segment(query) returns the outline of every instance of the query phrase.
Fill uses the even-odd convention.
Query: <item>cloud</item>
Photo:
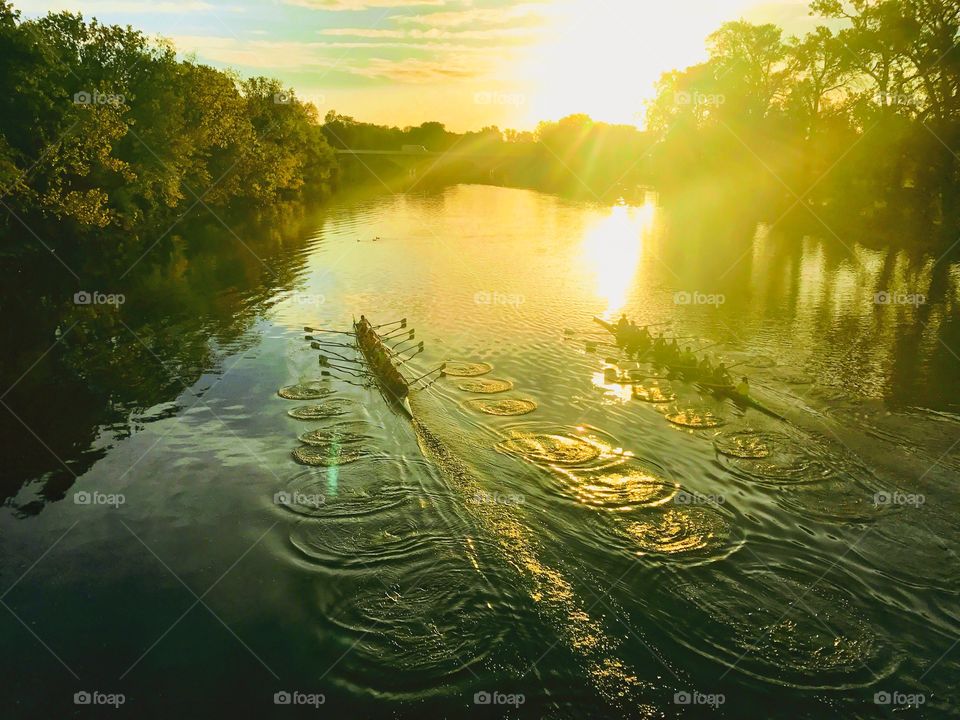
[[[444,6],[449,4],[448,0],[284,0],[285,4],[321,10],[336,11],[356,11],[374,8],[402,8],[424,6]]]
[[[480,68],[473,64],[451,57],[443,60],[423,60],[411,58],[397,61],[380,58],[372,58],[365,66],[351,68],[351,73],[370,78],[386,79],[402,83],[429,83],[438,81],[476,77],[480,74]]]
[[[15,5],[27,14],[43,14],[62,11],[79,12],[85,15],[110,14],[180,14],[206,12],[214,10],[234,12],[242,12],[241,8],[233,6],[227,8],[196,0],[162,0],[155,2],[136,0],[76,0],[70,1],[22,0]]]
[[[486,57],[491,49],[490,45],[471,47],[448,43],[401,44],[393,42],[377,43],[340,43],[252,40],[240,40],[235,37],[182,35],[172,38],[179,50],[184,53],[196,53],[200,60],[230,66],[275,71],[311,69],[333,70],[368,79],[385,79],[400,83],[422,83],[479,76],[488,63]],[[432,51],[437,56],[430,60],[411,58],[397,60],[375,57],[362,60],[353,57],[346,63],[341,54],[329,51],[342,48],[378,50],[398,46],[408,49]]]
[[[333,66],[333,60],[323,55],[324,43],[306,43],[294,41],[240,40],[234,37],[212,36],[181,35],[171,38],[181,53],[196,53],[202,60],[220,63],[224,65],[269,69],[296,69],[304,67],[326,67]]]
[[[470,30],[452,31],[442,30],[438,28],[424,29],[385,29],[363,28],[332,28],[319,31],[322,36],[340,36],[364,38],[426,40],[458,40],[525,39],[531,39],[530,31],[522,28],[497,28],[482,30]]]
[[[398,23],[418,25],[437,28],[450,28],[468,25],[472,28],[479,26],[506,26],[515,27],[519,24],[530,26],[542,24],[544,18],[542,12],[547,6],[542,3],[520,3],[496,8],[470,8],[458,10],[429,12],[416,15],[398,16],[393,17]]]

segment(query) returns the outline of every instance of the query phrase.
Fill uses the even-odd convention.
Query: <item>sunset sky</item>
[[[125,24],[172,39],[183,54],[195,54],[198,60],[219,67],[231,67],[243,74],[279,77],[317,105],[323,114],[330,109],[368,121],[403,126],[436,119],[459,131],[491,125],[529,129],[542,119],[555,119],[574,112],[585,112],[600,120],[641,124],[644,101],[652,96],[654,83],[662,71],[695,63],[704,57],[704,38],[726,20],[774,21],[791,33],[804,32],[816,23],[807,15],[807,0],[657,0],[320,0],[14,0],[27,18],[53,10],[73,10],[109,23]]]

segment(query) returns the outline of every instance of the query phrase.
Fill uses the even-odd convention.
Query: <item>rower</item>
[[[640,351],[640,332],[634,321],[631,321],[623,327],[626,339],[625,348],[629,356]]]
[[[733,384],[732,379],[723,362],[720,362],[712,374],[715,384],[728,386]]]
[[[748,397],[750,391],[748,378],[744,375],[739,382],[736,387],[736,393],[741,396]]]
[[[656,359],[661,359],[664,357],[664,353],[666,346],[662,333],[659,333],[653,343],[653,354]]]
[[[708,354],[698,363],[698,372],[702,378],[710,378],[713,372],[713,366]]]
[[[675,364],[679,361],[680,355],[680,349],[676,338],[673,338],[667,347],[666,350],[668,358],[668,363]]]
[[[696,358],[691,349],[688,345],[682,353],[679,361],[681,367],[689,369],[696,367],[697,362]]]
[[[620,318],[617,323],[617,330],[618,332],[626,328],[630,324],[625,314],[622,314]]]

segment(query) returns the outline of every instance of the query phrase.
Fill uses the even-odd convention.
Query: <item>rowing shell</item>
[[[413,414],[409,402],[409,385],[403,376],[389,360],[384,364],[378,362],[378,357],[391,358],[391,352],[366,318],[353,323],[357,344],[366,361],[370,371],[386,399],[405,414],[408,418],[413,419]]]
[[[750,407],[777,419],[787,421],[784,417],[769,409],[752,398],[736,391],[735,386],[711,383],[703,381],[698,381],[694,378],[686,378],[691,382],[708,391],[719,396],[726,397],[738,404]],[[592,319],[616,338],[617,334],[617,326],[596,316]],[[696,368],[687,368],[683,366],[663,365],[671,370],[687,375],[687,370],[696,370]],[[643,355],[648,355],[650,351],[646,351]]]

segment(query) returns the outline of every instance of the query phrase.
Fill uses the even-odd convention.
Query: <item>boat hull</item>
[[[354,321],[354,329],[358,346],[367,363],[368,367],[383,395],[391,404],[405,415],[412,419],[413,415],[409,402],[409,386],[398,370],[390,366],[394,370],[388,374],[379,369],[377,358],[380,351],[389,357],[389,351],[380,337],[368,322],[364,325],[364,321]]]

